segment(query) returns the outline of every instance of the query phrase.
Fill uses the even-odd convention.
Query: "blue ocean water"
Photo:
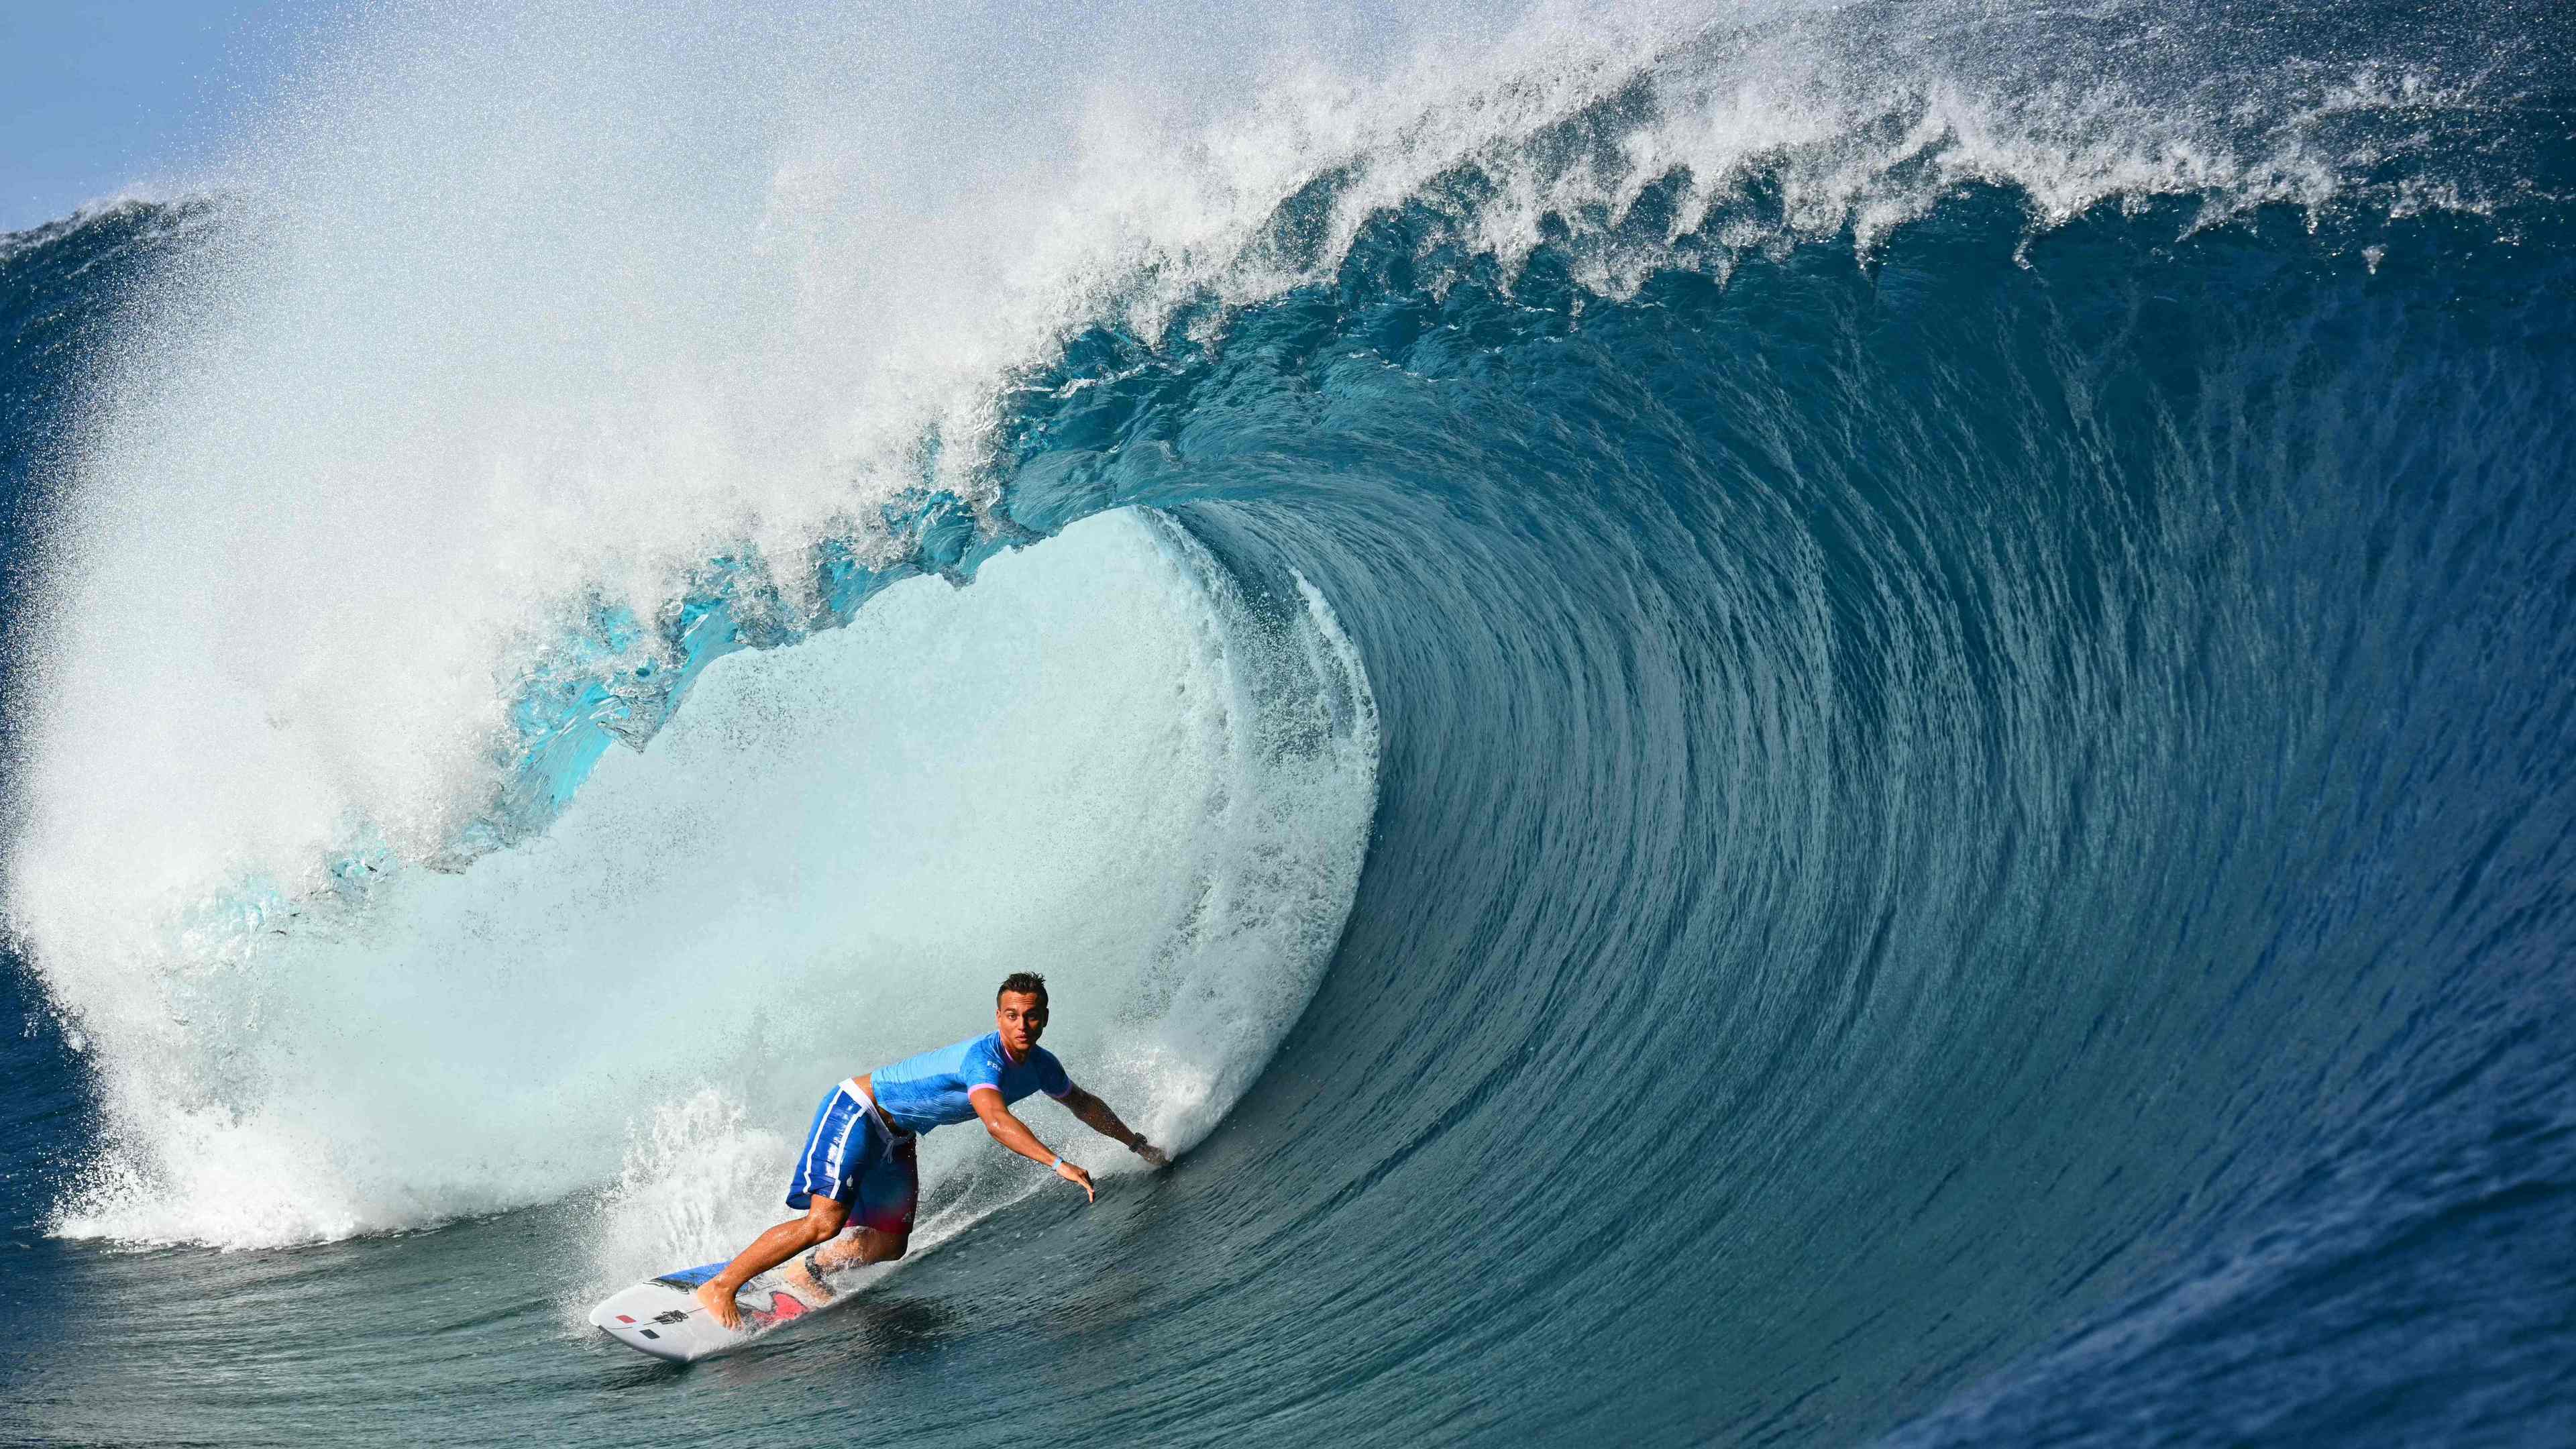
[[[2112,131],[2205,101],[2317,166],[2220,165],[2161,138],[2058,199],[2045,168],[1953,175],[1967,129],[1936,95],[1816,125],[1896,147],[1867,197],[1815,223],[1820,168],[1788,141],[1721,175],[1634,160],[1695,94],[1729,94],[1766,43],[1720,28],[1390,194],[1359,164],[1320,169],[1268,205],[1248,242],[1284,279],[1252,295],[1204,285],[1149,321],[1103,309],[1009,374],[974,489],[922,445],[919,484],[802,559],[710,548],[658,611],[600,589],[502,683],[493,769],[433,833],[369,821],[303,883],[267,881],[228,905],[285,945],[177,946],[147,969],[87,963],[60,901],[108,878],[56,864],[37,729],[62,660],[92,646],[53,592],[86,555],[42,547],[115,421],[88,410],[134,298],[271,221],[203,203],[121,206],[8,241],[0,271],[7,324],[14,859],[0,1324],[11,1341],[0,1433],[33,1442],[813,1438],[875,1443],[1097,1442],[2553,1444],[2576,1438],[2576,988],[2571,975],[2576,646],[2576,133],[2562,20],[2509,7],[2213,13],[2188,45],[2134,11],[2015,17],[1963,36],[1906,7],[1837,12],[1836,47],[2043,53],[2029,95],[2127,85]],[[386,1150],[298,1093],[440,1074],[471,1032],[591,1039],[621,1030],[506,970],[405,951],[430,891],[574,874],[590,797],[634,778],[607,745],[685,726],[735,660],[812,658],[939,576],[1037,613],[1058,603],[1009,567],[1091,547],[1123,512],[1264,638],[1344,639],[1366,680],[1291,709],[1257,688],[1265,759],[1373,739],[1364,864],[1320,938],[1311,1000],[1221,999],[1236,1087],[1169,1175],[1113,1179],[1099,1203],[1001,1194],[838,1314],[688,1371],[644,1363],[567,1322],[650,1172],[546,1153],[587,1130],[534,1064],[520,1095],[447,1098],[510,1161],[469,1163],[423,1130]],[[1053,787],[1015,756],[992,785],[905,798],[906,848],[934,856]],[[1261,845],[1176,911],[1164,958],[1219,899],[1260,897],[1303,868]],[[185,1062],[185,1132],[136,1115],[125,1051]],[[846,988],[814,1042],[924,987],[899,971]],[[367,1030],[318,1035],[287,998],[340,992]],[[304,1157],[208,1166],[287,1120]],[[957,695],[976,678],[937,633],[906,645]],[[499,959],[527,927],[500,896],[472,897]],[[1200,990],[1187,972],[1133,989],[1141,1021]],[[701,968],[749,994],[776,984],[749,950]],[[2040,101],[2020,142],[2082,153]],[[1537,175],[1525,246],[1492,239]],[[723,715],[748,754],[778,711]],[[108,778],[82,804],[153,815]],[[926,909],[965,933],[993,906]],[[357,1207],[303,1212],[345,1177]],[[1055,962],[1082,946],[1007,936]]]

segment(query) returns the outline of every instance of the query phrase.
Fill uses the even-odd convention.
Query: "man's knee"
[[[879,1233],[875,1235],[881,1250],[877,1260],[888,1262],[900,1259],[908,1252],[908,1233],[898,1234]]]
[[[839,1233],[847,1216],[847,1207],[826,1199],[817,1199],[804,1222],[805,1233],[809,1246],[827,1242]]]

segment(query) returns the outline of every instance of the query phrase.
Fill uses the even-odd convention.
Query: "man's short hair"
[[[996,993],[997,1003],[1003,994],[1016,993],[1037,997],[1041,1005],[1047,1004],[1048,994],[1045,979],[1042,974],[1026,971],[1010,973],[1002,982]]]

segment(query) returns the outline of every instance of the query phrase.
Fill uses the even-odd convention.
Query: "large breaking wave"
[[[935,1035],[1017,962],[1066,972],[1069,1047],[1201,1153],[1192,1222],[1237,1225],[1243,1266],[1173,1260],[1200,1293],[1129,1341],[1257,1345],[1189,1422],[1210,1438],[1296,1409],[1299,1432],[1703,1438],[2242,1438],[2439,1425],[2474,1436],[2563,1421],[2568,1222],[2567,759],[2570,280],[2555,22],[2500,6],[2427,31],[2374,8],[2244,15],[1787,6],[1728,17],[1549,10],[1415,36],[1384,17],[1292,37],[1211,27],[1184,69],[1125,17],[1017,50],[771,7],[737,30],[606,5],[549,17],[381,15],[344,35],[217,204],[101,218],[38,249],[159,225],[158,260],[66,425],[41,631],[21,628],[11,924],[87,1051],[104,1122],[54,1216],[60,1232],[249,1246],[394,1229],[594,1191],[600,1281],[721,1246],[762,1220],[783,1132],[820,1081]],[[1296,1399],[1335,1348],[1259,1327],[1323,1321],[1382,1368]],[[935,1172],[961,1222],[1014,1191],[962,1150]]]

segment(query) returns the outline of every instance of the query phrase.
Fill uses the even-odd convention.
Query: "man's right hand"
[[[1088,1201],[1096,1202],[1096,1193],[1089,1174],[1085,1169],[1071,1162],[1058,1159],[1055,1169],[1058,1176],[1083,1188]]]

